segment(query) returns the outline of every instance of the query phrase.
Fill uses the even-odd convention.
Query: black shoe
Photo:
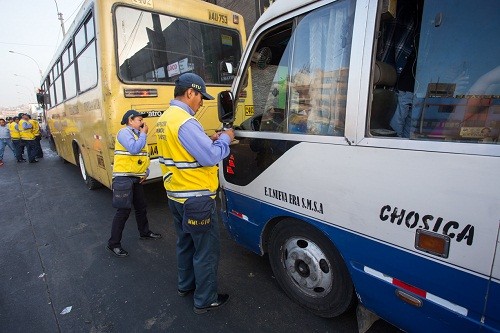
[[[162,238],[162,235],[157,233],[155,233],[150,231],[149,233],[145,235],[141,235],[140,238],[140,239],[147,240],[154,240]]]
[[[202,314],[215,309],[219,308],[226,303],[229,299],[229,295],[227,294],[218,294],[217,300],[209,305],[204,307],[196,307],[196,305],[193,309],[195,314]]]
[[[22,163],[27,161],[23,159],[22,159],[16,161],[19,163]]]
[[[183,297],[187,296],[188,295],[193,292],[194,292],[195,289],[191,289],[184,291],[182,291],[178,289],[177,291],[178,295],[178,296]]]
[[[35,163],[39,162],[39,161],[35,159],[36,160],[30,161],[28,162],[30,163]]]
[[[117,257],[127,257],[129,255],[128,252],[123,249],[124,248],[119,247],[111,248],[109,245],[105,247],[110,251]]]

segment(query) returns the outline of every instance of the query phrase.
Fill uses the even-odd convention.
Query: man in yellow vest
[[[39,122],[37,120],[33,120],[31,116],[29,115],[28,114],[30,124],[32,124],[33,133],[35,137],[35,140],[36,158],[43,158],[43,153],[41,145],[41,134]]]
[[[184,73],[175,82],[174,99],[170,102],[170,106],[158,120],[156,133],[164,184],[167,194],[169,207],[173,215],[177,237],[178,295],[182,297],[194,292],[194,313],[199,314],[218,308],[229,300],[229,294],[218,294],[217,285],[217,272],[220,249],[219,232],[214,200],[218,187],[218,163],[229,154],[229,144],[235,137],[232,129],[208,137],[194,115],[203,104],[203,99],[214,99],[206,91],[205,83],[201,77],[192,73]]]
[[[113,195],[115,196],[117,191],[120,191],[120,197],[132,197],[132,203],[134,207],[136,220],[140,236],[140,239],[147,240],[161,239],[161,234],[152,232],[149,228],[144,191],[142,183],[147,177],[149,173],[149,168],[150,161],[146,141],[148,130],[148,126],[143,122],[143,118],[148,116],[144,113],[140,113],[135,110],[128,110],[124,115],[120,124],[128,126],[121,129],[117,134],[115,142],[115,146],[113,170]],[[113,253],[116,257],[128,257],[128,252],[123,249],[121,245],[122,233],[126,222],[131,212],[131,207],[119,206],[114,205],[117,209],[112,223],[111,236],[108,241],[107,249]],[[118,188],[118,184],[125,184],[126,187]]]
[[[26,114],[22,114],[21,120],[20,121],[16,128],[20,131],[21,139],[21,145],[25,145],[27,149],[28,161],[30,163],[35,163],[39,161],[36,158],[36,153],[35,136],[33,132],[33,125],[29,121],[29,116]]]
[[[21,149],[20,148],[21,142],[21,137],[20,132],[17,128],[16,126],[18,125],[19,121],[19,117],[12,117],[13,121],[8,124],[13,145],[17,162],[23,162],[27,161],[22,157]]]

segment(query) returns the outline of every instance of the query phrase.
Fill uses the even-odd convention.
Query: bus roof
[[[286,14],[292,10],[302,7],[314,2],[317,2],[317,0],[278,0],[270,6],[262,15],[258,20],[252,29],[251,34],[253,34],[259,27],[272,20],[276,18]]]
[[[78,10],[78,12],[66,33],[63,37],[53,57],[42,76],[41,85],[43,85],[45,79],[56,62],[59,58],[63,50],[68,44],[73,35],[79,27],[85,17],[89,13],[89,8],[97,2],[100,2],[104,0],[85,0]],[[207,8],[211,8],[214,10],[223,11],[229,13],[237,14],[240,16],[240,20],[243,19],[241,15],[228,8],[224,8],[202,0],[182,0],[186,3],[182,5],[190,5],[186,2],[191,2],[193,6],[200,2]],[[127,0],[123,1],[115,0],[105,0],[123,5],[134,5],[133,1]],[[143,6],[135,5],[136,8],[144,8],[147,10],[155,11],[156,9],[147,8]],[[173,2],[176,0],[163,0],[163,2]],[[169,6],[164,4],[158,6],[169,8]],[[294,3],[298,1],[293,1]]]

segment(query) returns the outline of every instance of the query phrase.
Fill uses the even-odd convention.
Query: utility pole
[[[54,0],[56,7],[58,18],[60,21],[63,37],[65,36],[65,30],[64,25],[63,14],[59,11],[57,2],[58,1]]]

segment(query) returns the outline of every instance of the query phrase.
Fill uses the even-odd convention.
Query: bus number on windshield
[[[153,8],[153,0],[132,0],[132,2],[138,5],[144,6],[148,7]]]

